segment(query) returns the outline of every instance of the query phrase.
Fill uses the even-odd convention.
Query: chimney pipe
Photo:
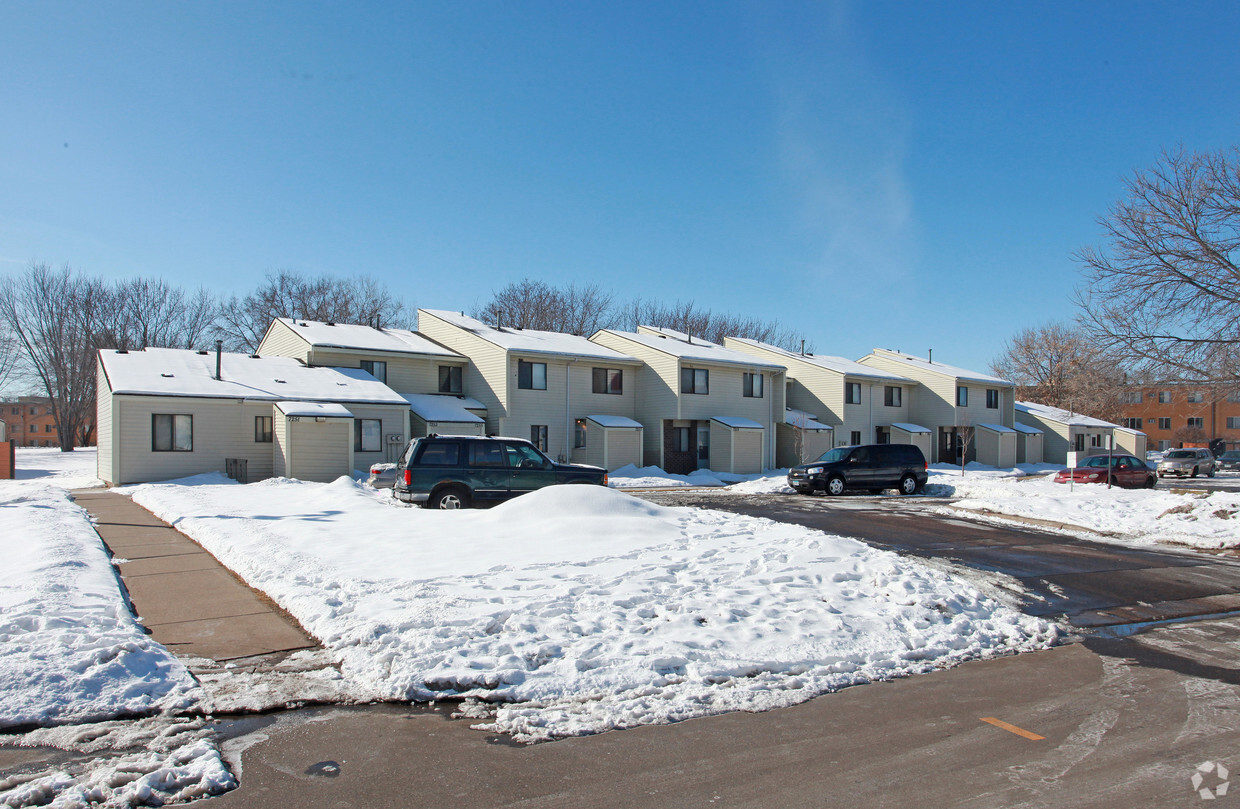
[[[215,379],[220,382],[221,379],[221,368],[222,346],[222,340],[218,338],[215,342],[216,346],[216,366]]]
[[[932,348],[928,350],[928,362],[932,364],[933,360],[932,358],[933,350]]]
[[[802,357],[803,356],[805,355],[805,340],[803,339],[800,341],[801,343],[800,353]]]

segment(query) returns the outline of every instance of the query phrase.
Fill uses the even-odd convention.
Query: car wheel
[[[1191,477],[1194,478],[1198,477],[1198,468],[1194,466],[1191,473]]]
[[[842,494],[845,489],[845,482],[843,478],[839,476],[833,476],[826,481],[825,488],[825,492],[829,495],[836,496]]]
[[[1113,474],[1110,478],[1109,484],[1113,487],[1119,487],[1119,482],[1117,478]]]
[[[1207,477],[1212,478],[1214,478],[1216,474],[1216,469],[1212,469],[1207,473]]]
[[[1146,488],[1153,489],[1156,485],[1156,476],[1148,476],[1146,483]]]
[[[469,508],[470,504],[470,497],[468,492],[460,487],[448,487],[437,492],[428,502],[428,508],[447,510],[453,510]]]
[[[915,477],[911,475],[906,475],[900,480],[899,489],[902,495],[912,495],[917,491],[918,487],[917,481]]]

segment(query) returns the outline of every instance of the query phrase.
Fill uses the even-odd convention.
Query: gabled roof
[[[541,354],[605,360],[634,364],[639,364],[636,359],[593,342],[584,337],[564,333],[529,329],[492,327],[474,318],[453,311],[420,309],[418,313],[426,313],[506,350],[526,354]]]
[[[216,356],[214,352],[161,348],[147,348],[139,351],[100,350],[99,355],[112,393],[121,394],[284,401],[317,401],[351,403],[406,404],[404,399],[364,370],[304,366],[296,359],[284,357],[261,357],[232,353],[220,353],[221,379],[215,379]]]
[[[810,413],[792,408],[786,408],[784,420],[786,424],[793,426],[800,429],[812,431],[830,431],[835,428],[823,424],[817,420],[817,417]]]
[[[621,416],[601,414],[585,416],[585,418],[594,422],[605,428],[641,428],[644,426],[640,422],[627,417]]]
[[[627,339],[638,344],[684,360],[756,368],[764,368],[783,371],[784,365],[760,359],[752,355],[726,348],[697,337],[691,337],[675,330],[644,326],[639,326],[640,332],[629,332],[607,329],[600,331]]]
[[[911,423],[900,423],[896,422],[891,424],[891,427],[899,429],[912,434],[928,434],[932,432],[931,430],[925,427]]]
[[[864,365],[841,357],[810,353],[799,353],[759,341],[746,338],[729,337],[729,340],[767,351],[789,360],[803,362],[827,370],[852,377],[865,378],[912,385],[917,384],[915,381],[884,370]]]
[[[469,410],[486,410],[485,406],[480,401],[463,396],[431,394],[403,394],[403,398],[408,402],[412,411],[425,421],[432,422],[463,423],[483,423],[484,419]]]
[[[877,356],[898,361],[906,365],[912,370],[930,371],[941,375],[955,378],[962,381],[1001,385],[1008,387],[1014,387],[1012,382],[993,376],[953,366],[893,350],[878,348],[874,348],[870,356]]]
[[[285,318],[277,318],[278,322],[282,323],[315,348],[335,348],[371,352],[400,353],[449,358],[464,360],[463,356],[435,342],[416,332],[405,329],[377,328],[365,325],[334,323]]]
[[[1068,426],[1104,428],[1119,428],[1119,425],[1056,407],[1030,402],[1016,401],[1015,406],[1016,413],[1024,413]]]

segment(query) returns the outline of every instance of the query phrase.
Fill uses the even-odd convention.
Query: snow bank
[[[662,508],[601,487],[550,487],[486,511],[444,512],[407,508],[344,477],[326,485],[278,479],[244,487],[218,476],[194,486],[158,484],[133,487],[133,499],[190,534],[253,585],[267,592],[338,656],[345,679],[357,699],[424,700],[446,695],[480,698],[501,705],[485,726],[530,741],[735,710],[758,710],[789,704],[850,684],[918,672],[964,660],[1053,644],[1055,628],[984,597],[969,584],[888,552],[795,526],[711,511]]]
[[[46,725],[172,710],[190,705],[195,684],[187,671],[163,646],[151,640],[134,621],[122,596],[109,559],[85,512],[71,502],[63,489],[7,483],[0,485],[0,545],[6,562],[0,573],[0,727]]]

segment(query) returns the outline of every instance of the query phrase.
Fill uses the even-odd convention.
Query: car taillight
[[[607,474],[605,472],[603,479],[603,485],[608,487],[609,483],[609,478]]]
[[[404,472],[404,484],[407,486],[411,486],[411,479],[412,477],[410,469],[406,469]]]

